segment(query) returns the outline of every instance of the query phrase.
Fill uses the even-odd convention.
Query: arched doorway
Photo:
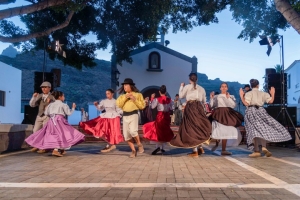
[[[149,97],[150,99],[151,95],[151,94],[155,93],[157,98],[158,97],[160,96],[159,91],[160,87],[156,86],[149,86],[145,88],[144,88],[141,92],[144,98]],[[169,98],[170,97],[168,93],[166,94]]]

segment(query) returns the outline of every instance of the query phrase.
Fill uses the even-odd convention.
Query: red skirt
[[[170,127],[171,120],[169,112],[165,112],[159,111],[157,114],[156,119],[155,121],[147,123],[144,126],[143,124],[143,128],[144,138],[145,138],[151,141],[162,142],[169,142],[174,136],[173,132]]]
[[[97,138],[102,138],[108,142],[110,144],[117,144],[124,141],[123,137],[121,133],[120,121],[120,117],[112,118],[103,118],[99,117],[93,119],[85,122],[80,122],[79,125],[87,134],[90,134]]]

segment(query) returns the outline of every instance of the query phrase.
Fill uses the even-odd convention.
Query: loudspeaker
[[[40,86],[43,82],[43,72],[34,72],[34,92],[41,93],[42,93],[42,91],[40,87]],[[50,82],[52,87],[51,88],[51,92],[53,89],[54,76],[53,73],[48,72],[44,72],[44,81],[46,81]]]
[[[61,81],[61,69],[54,68],[50,71],[53,73],[54,79],[54,83],[52,84],[54,84],[53,88],[60,87]]]
[[[287,75],[288,74],[284,73],[284,82],[281,74],[276,73],[274,74],[268,74],[268,77],[266,81],[267,86],[268,90],[272,87],[276,88],[275,89],[275,96],[273,104],[281,104],[282,102],[281,103],[282,94],[285,98],[285,102],[283,102],[284,103],[286,104],[287,102]],[[284,94],[283,95],[282,93],[282,83],[284,87]]]
[[[38,107],[30,107],[29,105],[25,105],[24,108],[24,118],[22,122],[22,124],[30,124],[34,125],[36,118],[38,114]]]
[[[281,110],[281,106],[268,106],[266,109],[267,113],[275,119],[280,123],[285,126],[286,125],[290,127],[292,127],[292,125],[288,117],[284,111],[281,113],[280,112]],[[286,108],[295,126],[297,125],[297,107],[288,107]],[[283,112],[284,112],[285,116],[285,122],[283,119]],[[280,114],[279,116],[279,112]]]
[[[276,74],[276,72],[275,68],[266,68],[265,71],[265,75],[268,76],[270,74]]]

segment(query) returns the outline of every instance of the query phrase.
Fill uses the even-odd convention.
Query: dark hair
[[[110,89],[105,90],[108,91],[112,93],[113,94],[114,94],[114,90]]]
[[[222,85],[225,84],[227,87],[228,89],[228,84],[226,82],[222,82],[220,85],[220,89]]]
[[[161,94],[166,94],[166,92],[167,90],[165,85],[162,85],[159,90]]]
[[[196,84],[197,80],[197,74],[195,73],[190,73],[189,78],[189,80],[193,82],[194,89],[196,89],[196,86],[197,82]]]
[[[215,92],[215,95],[221,94],[219,92]]]
[[[55,99],[58,99],[59,97],[64,95],[64,93],[60,91],[54,91],[51,93],[52,97],[53,95]]]
[[[124,86],[120,87],[118,90],[119,94],[125,94],[126,93],[124,89]],[[139,92],[139,91],[134,85],[130,85],[132,91],[135,92]]]
[[[179,94],[176,94],[175,97],[177,97],[178,96],[179,98]]]
[[[251,79],[250,82],[251,88],[255,88],[258,84],[259,86],[259,81],[256,79]]]

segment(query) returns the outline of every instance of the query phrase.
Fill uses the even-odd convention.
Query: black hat
[[[251,88],[249,84],[247,84],[242,88],[245,89],[247,87]]]
[[[131,85],[135,85],[135,84],[132,79],[128,78],[125,78],[124,83],[123,81],[122,85],[127,84]]]

